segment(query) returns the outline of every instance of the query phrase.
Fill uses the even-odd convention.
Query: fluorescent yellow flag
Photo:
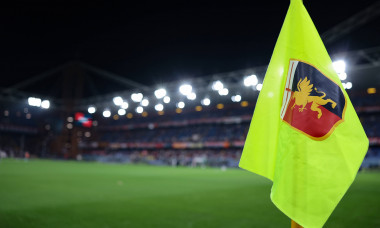
[[[353,181],[368,148],[368,140],[355,111],[337,75],[332,66],[331,60],[311,19],[303,5],[302,0],[292,0],[272,56],[256,106],[240,163],[240,167],[264,176],[273,181],[271,200],[286,215],[304,227],[322,227]]]

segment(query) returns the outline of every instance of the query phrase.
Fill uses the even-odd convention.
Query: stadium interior
[[[73,159],[91,161],[131,163],[143,163],[155,165],[192,166],[199,165],[237,167],[242,149],[265,73],[265,66],[192,79],[149,86],[145,86],[107,71],[79,62],[70,62],[25,81],[19,83],[3,91],[2,96],[0,129],[3,133],[0,137],[0,147],[4,155],[11,157],[23,157],[26,152],[36,158]],[[358,114],[370,141],[370,148],[361,167],[368,168],[380,167],[380,97],[373,82],[379,71],[380,67],[356,56],[363,51],[336,54],[337,58],[345,56],[345,60],[339,59],[333,64]],[[116,84],[124,84],[129,89],[112,93],[101,93],[103,85]],[[379,48],[364,51],[373,58],[379,58]],[[51,81],[51,86],[42,89],[37,86],[40,80]]]
[[[232,1],[176,1],[171,3],[131,1],[23,1],[2,6],[3,41],[0,95],[0,227],[82,227],[166,227],[205,227],[214,228],[290,227],[292,215],[285,212],[272,198],[273,189],[283,183],[284,197],[279,197],[300,211],[302,202],[317,218],[322,210],[310,206],[336,206],[324,227],[380,227],[380,9],[380,0],[359,1],[354,4],[349,1],[289,1],[305,4],[332,61],[326,72],[335,72],[342,83],[342,94],[348,95],[369,140],[369,147],[358,173],[359,160],[349,163],[347,154],[362,158],[359,149],[346,150],[341,146],[364,145],[347,139],[349,123],[341,128],[340,135],[328,134],[324,146],[342,156],[337,159],[329,154],[316,161],[321,150],[317,140],[307,146],[315,157],[303,155],[305,146],[298,139],[291,141],[298,143],[294,159],[281,159],[288,156],[292,143],[286,142],[286,154],[273,150],[274,157],[263,155],[264,162],[251,162],[282,180],[278,185],[262,172],[253,173],[238,167],[260,91],[268,91],[265,75],[290,2],[251,1],[247,3]],[[343,118],[346,106],[330,97],[331,109],[340,110]],[[315,164],[312,176],[297,164]],[[324,195],[321,190],[339,196],[339,204]],[[341,193],[338,179],[350,185],[348,191]],[[303,49],[310,40],[299,35]],[[329,180],[320,185],[314,182],[327,176]],[[289,165],[277,166],[280,160],[289,160]],[[297,180],[304,180],[313,187],[306,188]],[[342,162],[335,166],[326,165],[325,161]],[[291,175],[274,173],[277,168]],[[307,115],[305,126],[310,127],[310,119]],[[287,44],[284,54],[294,47]],[[350,108],[348,117],[356,116]],[[305,201],[299,200],[302,190]],[[321,175],[326,167],[329,173]],[[327,200],[322,202],[316,196]]]

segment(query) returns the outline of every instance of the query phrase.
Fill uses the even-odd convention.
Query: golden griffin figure
[[[319,106],[324,105],[328,104],[326,103],[331,103],[332,108],[336,108],[336,102],[330,99],[322,99],[327,95],[323,92],[316,89],[318,88],[314,88],[317,93],[321,93],[323,95],[321,96],[310,96],[310,92],[311,93],[313,88],[313,84],[310,84],[310,80],[308,80],[306,76],[303,80],[301,78],[297,84],[297,87],[298,91],[295,91],[292,96],[295,100],[294,105],[290,108],[293,109],[296,105],[301,106],[303,106],[299,108],[299,112],[303,112],[306,108],[307,104],[312,102],[311,109],[313,111],[319,112],[318,113],[318,119],[320,119],[322,115],[322,112]]]

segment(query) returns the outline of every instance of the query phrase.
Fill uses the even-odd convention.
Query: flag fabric
[[[364,157],[368,148],[368,140],[357,115],[339,78],[332,66],[332,62],[312,21],[301,0],[291,0],[289,8],[272,56],[255,109],[243,151],[239,166],[244,169],[261,175],[273,181],[270,197],[273,203],[285,214],[299,224],[307,228],[322,227],[353,181]]]

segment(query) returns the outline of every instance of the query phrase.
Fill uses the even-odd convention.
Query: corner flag
[[[245,144],[239,166],[244,169],[257,173],[273,181],[273,185],[270,196],[273,203],[286,215],[304,227],[322,227],[353,181],[368,148],[368,140],[349,98],[332,66],[331,60],[314,25],[301,0],[292,0],[274,50],[257,103]]]

